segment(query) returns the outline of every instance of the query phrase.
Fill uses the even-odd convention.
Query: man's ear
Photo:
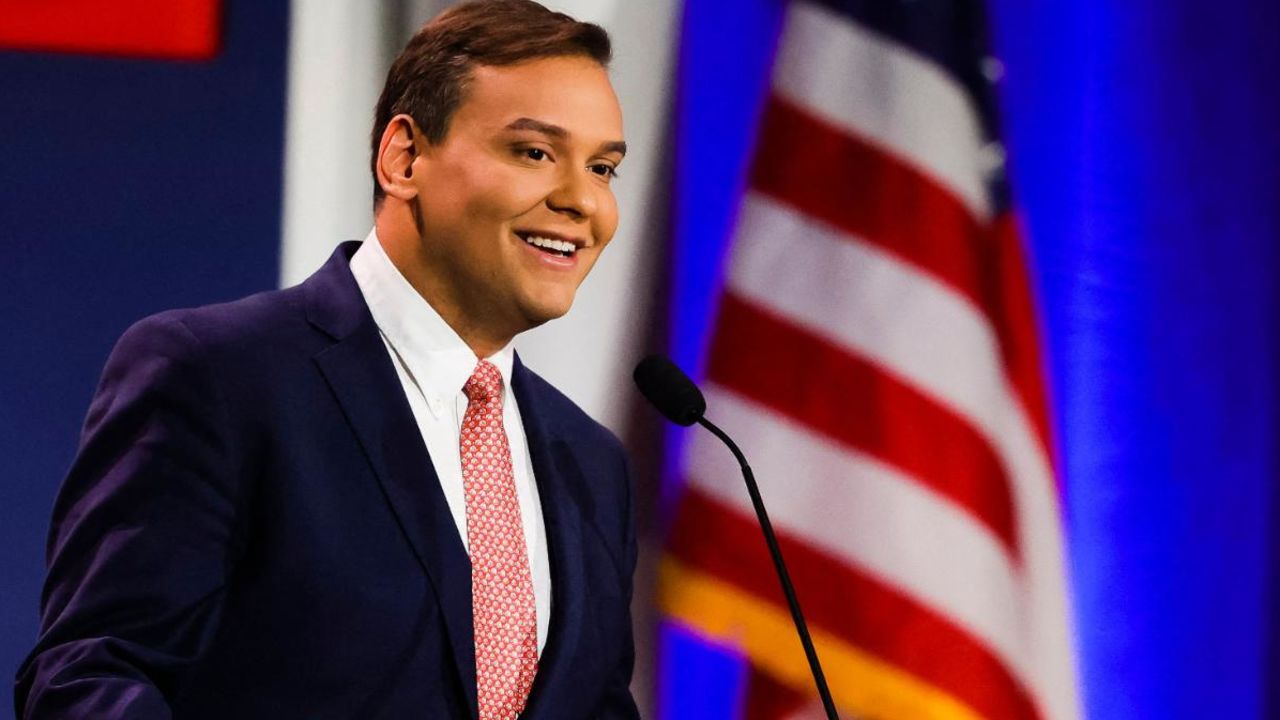
[[[414,171],[414,163],[418,156],[418,143],[426,140],[412,118],[406,114],[398,114],[390,120],[383,132],[380,143],[376,166],[376,174],[379,184],[386,195],[408,201],[417,195],[417,188],[411,181]]]

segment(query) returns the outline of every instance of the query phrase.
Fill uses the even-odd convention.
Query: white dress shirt
[[[468,545],[465,498],[460,455],[460,432],[468,401],[462,390],[479,361],[473,351],[401,274],[381,246],[373,230],[351,259],[350,267],[393,362],[432,461],[464,547]],[[517,402],[510,389],[514,351],[509,345],[487,359],[499,369],[504,384],[503,423],[510,446],[514,477],[534,589],[538,648],[540,655],[546,642],[551,599],[551,589],[545,527],[529,453]]]

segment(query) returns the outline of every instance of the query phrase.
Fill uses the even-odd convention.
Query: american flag
[[[963,718],[1066,720],[1079,717],[1059,502],[1051,455],[1036,317],[1022,243],[1008,206],[992,95],[1000,64],[988,55],[983,8],[967,0],[796,0],[788,7],[747,191],[742,202],[707,363],[708,417],[729,431],[748,452],[777,529],[837,704],[849,716],[902,719]],[[742,649],[752,666],[748,716],[755,718],[816,717],[816,693],[735,462],[714,439],[702,432],[691,438],[684,465],[687,482],[660,571],[660,607],[673,620]]]

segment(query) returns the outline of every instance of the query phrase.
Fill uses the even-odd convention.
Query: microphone
[[[705,400],[699,389],[682,370],[667,358],[655,354],[643,359],[635,368],[633,378],[643,396],[671,421],[682,426],[690,426],[703,417],[706,407]]]
[[[633,378],[642,395],[669,420],[681,426],[701,425],[722,441],[737,459],[797,631],[801,641],[828,720],[839,720],[830,692],[775,535],[752,471],[740,449],[727,434],[704,417],[706,406],[704,397],[694,382],[668,358],[650,354],[635,367]]]

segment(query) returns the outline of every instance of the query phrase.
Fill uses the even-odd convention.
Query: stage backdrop
[[[234,0],[187,3],[201,12],[192,30],[195,44],[172,46],[175,27],[193,19],[164,10],[173,3],[137,0],[125,3],[0,3],[0,279],[0,299],[9,327],[0,352],[0,595],[0,718],[12,717],[12,677],[35,637],[46,537],[54,493],[73,456],[84,415],[105,360],[116,339],[135,320],[163,309],[222,301],[274,286],[278,276],[288,8],[286,0]],[[37,15],[70,11],[44,23],[23,15]]]

